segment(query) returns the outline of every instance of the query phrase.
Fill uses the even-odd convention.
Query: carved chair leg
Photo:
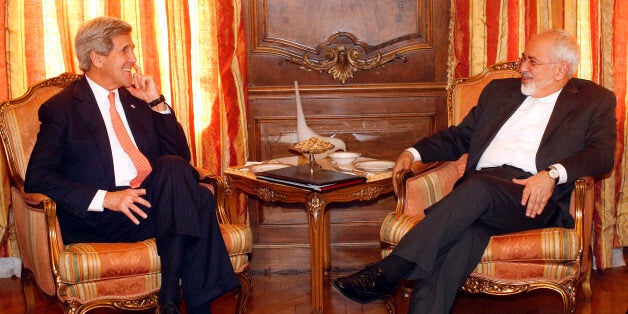
[[[252,290],[252,278],[248,266],[244,271],[236,274],[237,279],[240,284],[240,288],[236,292],[236,313],[241,314],[246,312],[247,302]]]
[[[22,278],[21,282],[24,299],[26,307],[25,314],[35,314],[35,290],[34,279],[29,271],[24,271],[23,268],[22,274],[26,274]]]
[[[384,301],[384,304],[386,308],[388,314],[395,314],[397,311],[397,307],[395,294],[393,293],[389,298]]]
[[[410,280],[401,280],[401,285],[404,299],[405,298],[410,298],[411,296],[414,285],[415,282]]]
[[[584,278],[581,284],[582,288],[582,292],[585,302],[589,302],[591,300],[592,296],[591,282],[590,282],[592,270],[592,254],[589,254],[589,265],[584,276]]]
[[[577,283],[573,283],[566,286],[554,287],[552,289],[560,294],[562,298],[563,304],[563,313],[567,314],[575,312],[575,307],[576,301],[575,303]]]
[[[575,313],[575,307],[576,303],[575,296],[575,291],[574,291],[568,295],[568,302],[564,302],[564,312],[567,313]]]

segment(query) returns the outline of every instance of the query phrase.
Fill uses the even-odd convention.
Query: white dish
[[[395,164],[395,163],[391,161],[379,160],[369,160],[371,161],[366,161],[356,162],[355,167],[361,170],[367,171],[370,172],[382,172],[387,171],[393,168]]]
[[[328,156],[332,159],[334,163],[339,164],[344,164],[344,165],[353,163],[361,154],[360,153],[348,152],[335,152],[331,154]]]
[[[250,167],[250,170],[255,173],[283,168],[292,166],[288,164],[278,163],[264,163],[266,164],[261,164],[255,165]]]

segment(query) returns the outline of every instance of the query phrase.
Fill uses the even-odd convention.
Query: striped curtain
[[[160,0],[0,0],[0,21],[6,32],[0,32],[0,99],[14,98],[23,94],[31,84],[67,72],[80,73],[74,50],[74,36],[79,26],[87,20],[100,16],[118,17],[133,25],[132,36],[136,46],[135,53],[143,72],[153,75],[159,88],[173,108],[186,133],[193,156],[193,164],[219,174],[227,167],[244,163],[248,155],[246,132],[246,104],[245,39],[241,0],[190,0],[186,1]],[[8,205],[6,165],[2,159],[2,196],[0,200],[0,256],[17,255],[16,248],[1,240],[7,237]]]
[[[615,167],[610,175],[596,184],[596,210],[594,218],[594,251],[597,269],[612,267],[612,249],[628,245],[628,154],[625,147],[628,136],[626,115],[627,57],[628,1],[617,0],[452,0],[449,67],[449,80],[479,74],[485,66],[499,62],[516,60],[524,49],[526,41],[533,35],[551,28],[565,29],[576,37],[582,47],[582,59],[576,75],[581,78],[590,79],[614,91],[617,97],[618,136]]]

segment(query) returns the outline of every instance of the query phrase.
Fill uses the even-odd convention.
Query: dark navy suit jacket
[[[25,191],[45,194],[57,203],[57,214],[63,233],[72,232],[73,222],[88,222],[97,218],[98,213],[88,211],[87,209],[98,189],[112,191],[116,189],[111,149],[106,128],[92,91],[85,76],[65,88],[42,105],[39,110],[39,118],[41,125],[33,151],[30,158],[25,180]],[[174,114],[163,114],[153,111],[144,101],[134,97],[124,88],[119,88],[119,94],[129,126],[140,151],[141,151],[153,165],[161,155],[177,155],[189,161],[190,154],[185,135]]]

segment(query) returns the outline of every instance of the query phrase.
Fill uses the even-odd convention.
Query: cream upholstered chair
[[[590,242],[594,201],[593,194],[593,178],[585,177],[578,180],[572,194],[570,211],[576,223],[574,229],[550,228],[493,236],[479,264],[463,285],[462,290],[471,293],[483,293],[491,295],[510,295],[538,289],[551,289],[561,294],[565,312],[573,312],[575,308],[575,297],[578,284],[582,283],[583,295],[587,300],[591,298],[590,279],[591,267]],[[452,190],[454,184],[464,171],[466,159],[466,154],[457,161],[426,164],[417,163],[413,165],[412,169],[398,174],[396,179],[400,188],[396,211],[385,217],[380,233],[380,238],[382,245],[382,256],[387,256],[403,236],[424,217],[423,210],[441,199]],[[477,101],[484,86],[495,78],[520,77],[517,62],[510,62],[493,65],[474,77],[455,80],[448,90],[447,99],[450,125],[458,124]]]
[[[34,312],[34,282],[43,296],[61,303],[65,313],[82,313],[94,308],[103,307],[138,310],[156,307],[161,278],[160,263],[154,239],[133,243],[84,243],[63,245],[56,216],[56,204],[44,195],[24,193],[23,186],[26,168],[39,128],[37,113],[40,106],[50,97],[72,82],[78,79],[79,75],[65,73],[60,76],[43,81],[29,88],[24,96],[0,103],[0,130],[11,174],[11,209],[14,215],[20,253],[23,261],[23,276],[22,284],[28,312]],[[249,270],[249,254],[252,249],[252,234],[248,225],[231,224],[224,210],[224,188],[222,179],[199,169],[203,185],[214,190],[218,201],[217,212],[222,234],[241,288],[236,291],[237,313],[244,312],[251,289],[251,276]]]

